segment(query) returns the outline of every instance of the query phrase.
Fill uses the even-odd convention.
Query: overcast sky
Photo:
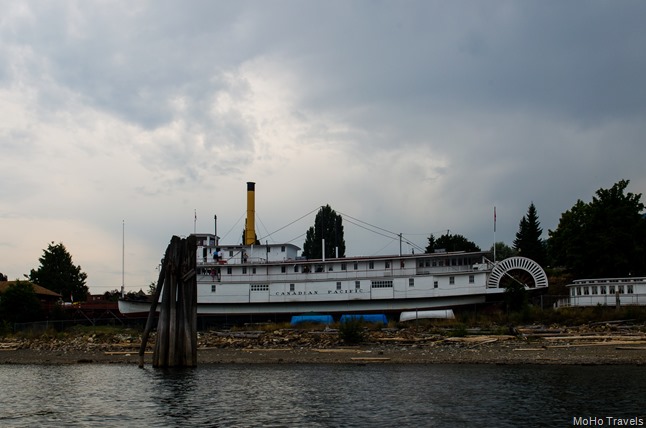
[[[16,280],[37,266],[47,244],[62,242],[88,277],[87,283],[94,294],[121,288],[123,233],[125,229],[125,290],[145,290],[157,277],[157,266],[172,236],[213,231],[215,213],[223,243],[239,243],[244,223],[247,180],[256,182],[257,235],[264,241],[303,244],[305,231],[313,224],[316,207],[327,204],[344,216],[347,255],[398,253],[399,241],[350,224],[351,217],[394,232],[423,248],[430,234],[460,233],[487,250],[493,243],[493,206],[497,206],[497,240],[512,245],[520,220],[533,200],[545,235],[578,199],[590,201],[597,188],[608,188],[621,179],[630,179],[629,192],[646,193],[646,2],[642,1],[165,1],[1,1],[0,28],[0,271]],[[272,235],[266,236],[312,211],[310,215]]]

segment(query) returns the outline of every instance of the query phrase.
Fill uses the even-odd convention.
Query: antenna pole
[[[122,276],[121,297],[124,298],[125,296],[125,220],[122,220]]]

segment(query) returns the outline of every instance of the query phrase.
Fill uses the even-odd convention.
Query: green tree
[[[31,283],[24,281],[17,281],[9,286],[0,296],[0,318],[11,323],[36,321],[42,319],[42,311],[41,306]]]
[[[89,290],[85,283],[87,278],[87,274],[81,271],[81,267],[74,265],[71,256],[62,243],[55,245],[52,241],[44,252],[43,256],[39,259],[40,267],[36,270],[32,269],[29,276],[30,281],[34,283],[61,294],[66,301],[72,296],[74,301],[86,301]]]
[[[473,242],[461,235],[457,234],[450,234],[447,230],[447,233],[442,235],[436,239],[432,233],[428,239],[429,244],[426,248],[426,253],[432,253],[438,250],[444,250],[448,252],[463,251],[467,252],[480,251],[480,248]]]
[[[629,180],[621,180],[609,189],[599,189],[589,204],[580,200],[569,210],[562,214],[556,230],[549,230],[548,254],[556,265],[564,267],[576,277],[619,277],[646,274],[646,219],[643,214],[644,205],[640,200],[642,194],[625,193]]]
[[[518,255],[514,249],[503,242],[495,242],[496,256],[496,260],[503,260],[507,258],[512,257]],[[490,251],[493,255],[494,250],[493,246],[490,247]]]
[[[310,227],[306,233],[306,238],[303,247],[303,256],[312,259],[318,259],[322,258],[322,239],[325,239],[325,258],[335,258],[338,247],[338,257],[345,257],[345,251],[344,230],[341,216],[337,214],[328,204],[320,209],[315,218],[315,223],[313,227]]]
[[[514,249],[520,256],[530,258],[540,265],[545,267],[546,261],[546,251],[545,244],[541,237],[543,231],[540,225],[536,208],[532,201],[526,214],[521,220],[519,224],[519,229],[513,244]]]

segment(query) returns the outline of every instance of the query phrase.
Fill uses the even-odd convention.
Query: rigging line
[[[371,232],[385,237],[390,239],[394,239],[394,237],[390,236],[384,234],[370,229],[360,224],[355,223],[349,220],[346,220],[346,222],[352,224],[356,226],[364,229]]]
[[[304,236],[306,236],[307,232],[301,234],[300,235],[295,237],[288,241],[287,242],[287,243],[291,243],[296,240],[303,237]]]
[[[378,229],[385,232],[393,234],[398,236],[400,234],[382,228],[363,221],[359,219],[353,217],[347,214],[346,214],[339,212],[339,214],[350,218],[354,220],[367,225],[376,229]]]
[[[260,224],[264,229],[267,234],[262,238],[260,239],[265,239],[269,237],[270,236],[266,226],[264,224],[261,220],[259,216],[256,213],[256,218]],[[273,239],[272,242],[274,242]]]
[[[238,224],[243,217],[245,216],[246,212],[245,210],[242,214],[229,230],[226,233],[222,238],[224,240]]]
[[[392,240],[385,245],[383,247],[372,254],[373,256],[378,254],[390,245],[395,241],[394,237]]]
[[[423,252],[427,251],[422,247],[418,245],[407,240],[403,240],[403,242]]]
[[[278,232],[290,226],[306,217],[310,215],[321,208],[321,206],[319,206],[304,215],[284,226],[278,229],[264,237],[260,238],[260,240],[265,239]]]

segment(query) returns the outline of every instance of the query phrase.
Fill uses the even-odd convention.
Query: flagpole
[[[494,264],[496,261],[496,215],[496,207],[494,204],[493,217],[494,215],[493,234],[494,241],[493,250],[493,254]]]
[[[196,213],[196,209],[194,209],[194,234],[196,234],[196,219],[197,221]]]
[[[121,293],[121,297],[124,298],[125,294],[125,220],[122,220],[122,280]]]

